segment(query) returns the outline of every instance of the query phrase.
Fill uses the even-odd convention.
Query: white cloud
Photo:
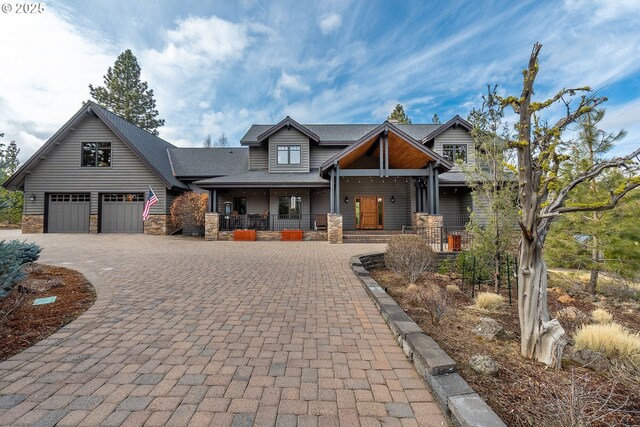
[[[292,74],[289,74],[283,70],[274,90],[274,98],[280,99],[285,91],[295,92],[310,93],[310,86],[302,81],[300,77]]]
[[[319,25],[323,34],[328,34],[336,30],[341,27],[342,23],[342,17],[338,14],[333,13],[322,16]]]
[[[59,9],[49,8],[42,14],[0,14],[0,40],[4,40],[2,50],[5,59],[0,82],[0,131],[5,133],[5,140],[15,139],[21,150],[20,158],[23,162],[36,150],[81,107],[81,102],[90,98],[88,83],[101,83],[100,79],[114,59],[114,49],[111,43],[73,25]]]

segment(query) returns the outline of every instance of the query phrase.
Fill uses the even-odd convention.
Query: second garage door
[[[143,233],[143,222],[142,217],[144,206],[144,193],[134,193],[130,194],[102,194],[101,225],[101,232],[106,233]]]

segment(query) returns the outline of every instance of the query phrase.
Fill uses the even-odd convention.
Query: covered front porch
[[[416,222],[416,213],[440,219],[438,225],[442,225],[439,180],[440,174],[449,170],[453,166],[449,161],[431,150],[389,122],[385,122],[354,144],[323,163],[320,170],[322,177],[329,179],[329,241],[342,242],[344,232],[355,230],[376,230],[397,231],[413,226],[420,226]]]

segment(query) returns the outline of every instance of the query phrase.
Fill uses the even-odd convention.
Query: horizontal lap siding
[[[269,168],[270,172],[309,172],[309,138],[295,129],[290,130],[282,129],[269,138]],[[281,165],[277,164],[277,145],[301,145],[301,163],[293,165]]]
[[[310,148],[310,169],[319,169],[322,164],[334,156],[342,151],[346,146],[320,146],[313,144]]]
[[[269,154],[268,147],[264,146],[260,146],[256,147],[249,147],[249,166],[250,170],[267,170],[269,167]]]
[[[147,192],[150,184],[159,200],[151,209],[151,214],[165,214],[166,192],[164,183],[99,119],[94,117],[88,117],[77,126],[76,130],[67,136],[47,154],[46,158],[40,161],[25,178],[25,194],[24,214],[39,215],[44,213],[44,193],[91,193],[91,214],[98,214],[98,193],[132,193]],[[112,150],[112,166],[108,168],[82,168],[81,166],[81,142],[111,142]],[[29,200],[32,193],[37,197],[35,203]]]
[[[411,179],[399,178],[362,178],[352,177],[346,178],[342,177],[340,185],[340,212],[343,217],[343,223],[344,229],[355,229],[355,196],[382,196],[384,201],[384,229],[397,230],[401,229],[403,225],[411,225],[411,219],[407,207],[410,203],[407,192],[407,185]],[[345,195],[349,197],[349,203],[344,203]],[[391,196],[393,195],[395,199],[395,203],[391,203]]]

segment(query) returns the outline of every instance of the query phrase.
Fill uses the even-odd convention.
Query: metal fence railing
[[[402,234],[417,234],[427,241],[431,246],[433,250],[443,252],[455,252],[464,250],[470,247],[472,239],[471,235],[464,226],[419,227],[402,226]]]
[[[232,215],[219,214],[219,227],[220,231],[232,231],[240,229],[263,230],[269,230],[278,231],[288,229],[302,229],[302,217],[299,215],[284,215],[254,214]]]

